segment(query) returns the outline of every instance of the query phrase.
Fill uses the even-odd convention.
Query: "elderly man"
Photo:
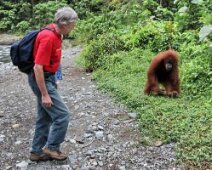
[[[58,10],[55,15],[54,22],[46,26],[51,29],[43,29],[37,36],[34,45],[33,55],[35,64],[32,72],[28,76],[29,84],[31,88],[37,99],[37,105],[36,124],[34,136],[32,143],[32,148],[30,158],[31,161],[43,161],[55,159],[56,160],[64,160],[68,157],[60,151],[60,145],[64,140],[66,133],[69,121],[69,117],[70,113],[68,108],[64,103],[57,91],[57,87],[55,77],[55,73],[58,69],[60,64],[61,59],[62,37],[67,34],[72,30],[73,30],[78,17],[76,13],[71,7],[65,7]]]

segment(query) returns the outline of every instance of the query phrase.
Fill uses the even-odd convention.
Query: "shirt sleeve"
[[[35,64],[37,64],[49,66],[50,64],[50,60],[52,52],[53,45],[53,41],[51,37],[52,36],[44,35],[41,34],[39,38],[39,40],[37,52],[35,56],[35,61],[34,59]]]

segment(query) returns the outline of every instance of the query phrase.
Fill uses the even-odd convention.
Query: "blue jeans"
[[[45,146],[51,150],[58,151],[59,151],[60,147],[60,144],[64,141],[69,121],[69,117],[70,113],[69,110],[58,93],[57,90],[57,86],[55,80],[55,75],[53,74],[49,75],[45,73],[45,81],[46,87],[53,103],[54,104],[50,107],[45,107],[42,105],[41,94],[36,82],[35,78],[34,73],[30,73],[28,76],[28,81],[31,88],[37,99],[37,110],[36,123],[34,137],[32,143],[32,152],[39,153],[37,154],[42,153],[42,148]]]

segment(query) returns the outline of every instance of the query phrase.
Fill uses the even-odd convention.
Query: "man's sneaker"
[[[30,159],[32,161],[38,161],[36,162],[41,161],[46,161],[51,160],[53,159],[46,154],[45,153],[37,154],[33,152],[31,152],[29,160]]]
[[[54,151],[47,148],[45,148],[43,149],[43,153],[44,153],[50,157],[55,160],[62,161],[67,159],[67,156],[61,152],[59,151]]]

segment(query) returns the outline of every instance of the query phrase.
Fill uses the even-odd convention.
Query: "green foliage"
[[[89,15],[91,15],[89,14],[93,12],[95,13],[99,13],[101,10],[102,5],[104,4],[104,0],[74,0],[72,4],[71,4],[77,12],[80,19],[88,18],[86,17]]]
[[[152,14],[151,18],[155,20],[172,20],[174,15],[173,11],[174,11],[177,9],[173,8],[173,2],[165,1],[159,0],[161,1],[149,0],[144,0],[142,5],[143,9],[148,9],[151,13]]]
[[[185,93],[187,93],[188,97],[197,97],[204,95],[209,98],[211,98],[212,96],[212,66],[211,68],[212,61],[211,54],[209,51],[208,46],[204,45],[194,46],[189,46],[189,44],[182,55],[187,56],[191,60],[187,59],[187,62],[182,63],[181,73],[182,75],[181,80],[182,78],[182,86],[184,90]],[[188,52],[192,50],[192,53]]]
[[[153,0],[144,0],[143,3],[144,8],[149,10],[150,11],[154,12],[157,8],[159,4],[155,1]]]
[[[206,11],[202,11],[202,15],[200,19],[200,22],[206,25],[212,24],[212,16],[208,10]]]
[[[138,109],[140,114],[139,123],[140,121],[140,127],[144,136],[152,137],[150,138],[155,139],[159,139],[164,142],[176,142],[178,150],[177,154],[178,158],[181,162],[196,162],[195,165],[199,164],[200,167],[200,162],[211,161],[211,136],[212,138],[211,127],[212,117],[209,110],[211,109],[210,105],[200,101],[189,101],[183,97],[180,99],[176,100],[152,98],[150,99],[153,107],[149,107],[150,105],[145,106]]]
[[[21,22],[25,19],[27,19],[31,17],[32,11],[32,5],[30,3],[21,1],[22,2],[16,5],[17,7],[17,14],[16,19],[20,22]]]
[[[212,121],[211,108],[212,104],[211,93],[209,95],[209,89],[205,89],[207,96],[202,96],[195,100],[191,100],[188,94],[182,92],[181,97],[177,99],[174,99],[162,97],[146,96],[143,94],[143,90],[146,80],[146,71],[149,65],[151,59],[154,53],[149,50],[143,50],[134,48],[134,50],[129,52],[118,52],[103,60],[105,64],[102,68],[98,69],[93,73],[93,77],[97,82],[98,87],[104,91],[112,93],[116,99],[126,105],[131,110],[139,113],[138,118],[143,141],[141,142],[149,144],[159,140],[165,143],[173,142],[177,143],[177,155],[180,163],[185,162],[200,167],[202,162],[206,161],[207,162],[211,161],[211,144],[212,140],[211,125]],[[202,82],[206,77],[202,76]],[[201,85],[200,80],[197,84]],[[212,83],[204,82],[204,83],[208,84]],[[193,69],[196,69],[194,65]]]
[[[133,4],[127,3],[123,5],[119,5],[121,1],[116,1],[114,11],[104,13],[97,15],[93,14],[87,19],[80,22],[79,26],[80,30],[75,37],[79,37],[81,31],[87,34],[81,34],[80,39],[87,43],[86,47],[81,56],[85,67],[89,70],[93,70],[93,79],[96,80],[98,87],[102,90],[113,94],[116,99],[126,105],[131,111],[135,111],[139,113],[138,119],[142,136],[142,143],[154,144],[154,141],[160,140],[164,143],[175,142],[177,145],[177,155],[179,163],[185,163],[202,168],[209,167],[207,163],[211,161],[212,136],[211,129],[212,118],[211,113],[212,99],[212,50],[208,47],[211,43],[211,33],[207,30],[201,33],[203,38],[199,41],[200,31],[204,24],[210,25],[210,16],[206,14],[211,7],[207,1],[176,1],[167,6],[166,1],[161,1],[163,6],[158,6],[158,2],[153,1],[138,1]],[[170,47],[178,51],[179,55],[179,63],[181,95],[176,99],[161,97],[145,96],[143,92],[146,80],[146,72],[153,56]],[[130,12],[127,11],[128,7]]]
[[[144,10],[144,12],[143,13],[139,12],[143,9],[138,3],[134,3],[136,4],[133,4],[122,6],[122,8],[115,11],[104,11],[101,15],[97,15],[90,13],[88,19],[79,21],[78,24],[77,29],[74,31],[78,39],[79,39],[84,42],[88,42],[93,39],[96,39],[99,35],[112,31],[116,29],[121,29],[124,27],[129,27],[130,25],[134,25],[136,22],[141,23],[145,18],[150,17],[150,13],[151,14],[148,10]]]
[[[104,15],[96,16],[92,15],[89,19],[81,21],[80,20],[77,26],[77,29],[74,30],[75,33],[78,39],[79,39],[83,42],[87,42],[93,39],[95,39],[100,35],[107,32],[114,27],[115,27],[116,23],[116,20],[114,20],[114,16],[116,15]]]
[[[13,21],[15,17],[15,13],[16,11],[15,9],[9,10],[0,9],[0,15],[1,19],[0,24],[0,31],[8,31],[13,25]]]
[[[16,26],[15,29],[19,30],[21,32],[25,32],[30,29],[30,23],[27,21],[21,21],[23,22],[19,22]]]
[[[104,63],[103,58],[107,56],[105,55],[111,55],[117,51],[121,50],[125,50],[123,42],[120,39],[120,38],[112,34],[108,33],[105,35],[103,35],[99,36],[97,40],[93,41],[91,41],[89,45],[85,48],[84,49],[81,55],[81,57],[84,61],[84,62],[86,69],[91,71],[96,69],[104,65]]]
[[[211,15],[209,14],[212,9],[212,4],[211,6],[210,0],[200,1],[197,2],[193,1],[188,1],[184,0],[186,1],[177,1],[177,3],[176,5],[179,11],[175,14],[175,20],[178,25],[179,29],[182,31],[189,29],[197,29],[203,25],[203,23],[206,23],[211,22]]]
[[[0,15],[2,18],[1,22],[0,23],[0,31],[9,31],[14,30],[18,32],[20,27],[20,31],[25,31],[28,29],[29,23],[29,22],[25,20],[29,20],[27,19],[30,18],[31,14],[31,4],[23,1],[21,1],[21,2],[17,4],[13,4],[9,2],[4,2],[2,7],[0,9]],[[20,21],[20,25],[19,23]],[[18,28],[17,26],[18,24]]]
[[[147,20],[146,22],[141,25],[136,25],[129,30],[125,36],[123,36],[124,42],[125,40],[126,46],[133,48],[144,48],[142,49],[150,48],[155,52],[157,52],[165,50],[171,47],[176,49],[177,47],[174,46],[173,41],[175,34],[179,34],[175,28],[174,24],[171,22],[158,22],[150,20]]]
[[[73,31],[77,38],[78,38],[83,42],[88,42],[93,39],[96,39],[99,35],[108,33],[115,30],[122,29],[122,32],[127,32],[127,29],[137,23],[139,24],[143,23],[143,21],[151,16],[151,12],[148,10],[143,8],[140,4],[135,1],[136,2],[132,3],[125,4],[114,11],[103,10],[101,14],[96,15],[96,13],[89,13],[87,16],[89,17],[85,20],[82,20],[78,22],[77,27],[78,28]]]
[[[43,2],[36,4],[32,4],[23,0],[19,1],[15,3],[9,2],[1,2],[0,5],[0,17],[2,18],[0,22],[0,31],[12,31],[18,33],[24,33],[29,30],[42,27],[51,22],[53,22],[54,14],[59,7],[62,7],[67,5],[67,1],[63,0],[59,2],[57,1],[53,1]]]
[[[63,1],[59,3],[58,3],[55,1],[49,1],[46,3],[40,3],[34,6],[33,9],[33,17],[31,21],[32,23],[36,25],[36,28],[40,28],[52,22],[53,22],[54,15],[57,9],[61,7],[66,6],[66,3]]]
[[[114,54],[104,58],[103,60],[104,64],[105,64],[103,68],[99,69],[96,70],[93,75],[93,78],[98,80],[98,83],[97,81],[99,87],[111,92],[126,104],[129,108],[134,107],[138,107],[140,104],[143,105],[142,102],[136,101],[139,97],[138,95],[143,93],[143,89],[141,88],[144,84],[144,81],[142,81],[146,76],[146,68],[149,62],[146,60],[144,55],[148,55],[150,59],[153,54],[151,51],[144,51],[142,55],[142,49],[134,49],[133,51],[127,52],[122,51],[115,53]]]

